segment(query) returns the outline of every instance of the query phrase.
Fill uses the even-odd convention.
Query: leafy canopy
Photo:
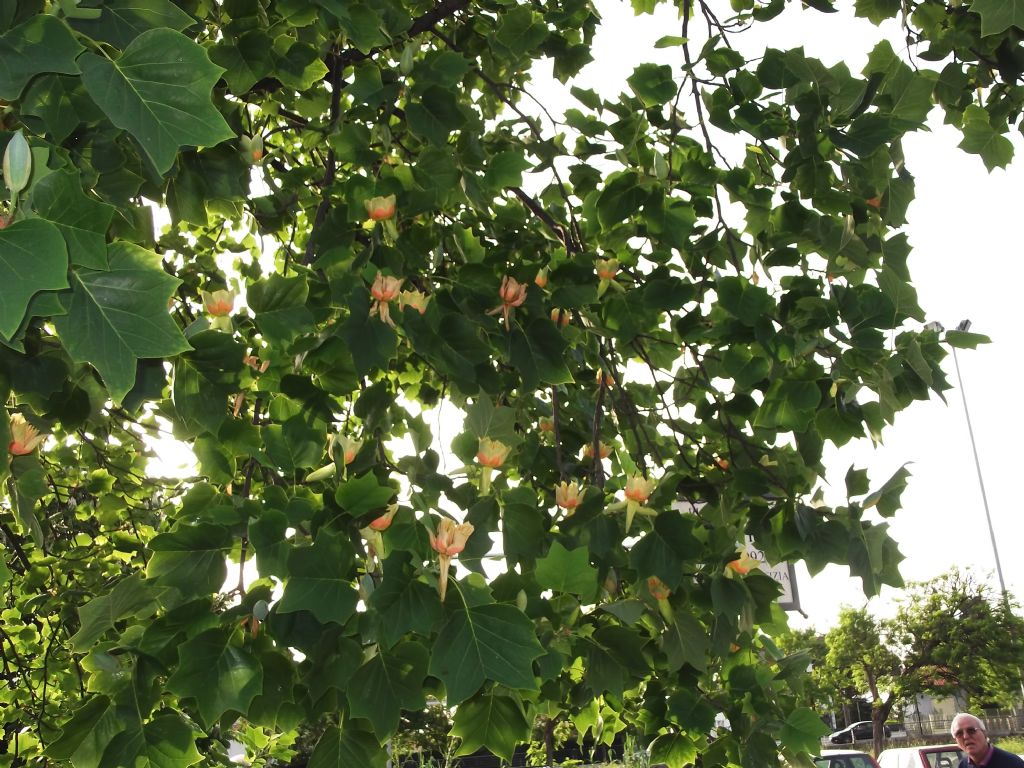
[[[823,502],[825,445],[880,437],[902,409],[947,387],[940,364],[947,344],[974,346],[984,337],[926,327],[907,268],[906,212],[915,188],[900,142],[938,109],[990,169],[1009,163],[1021,106],[1021,1],[857,0],[854,13],[874,22],[902,18],[914,66],[880,40],[861,73],[790,50],[744,51],[742,31],[801,4],[832,13],[832,0],[678,0],[679,26],[655,42],[674,62],[637,65],[621,94],[583,89],[573,79],[590,62],[600,14],[589,1],[337,0],[13,0],[0,4],[0,151],[4,155],[0,243],[0,539],[1,752],[25,763],[174,768],[222,763],[228,736],[245,748],[247,762],[289,761],[306,734],[320,734],[308,762],[315,767],[385,764],[384,742],[432,697],[459,706],[452,730],[456,752],[484,747],[507,758],[537,717],[573,723],[586,740],[608,744],[626,729],[667,765],[761,765],[814,748],[822,726],[799,694],[803,669],[769,639],[786,627],[773,581],[737,557],[748,534],[773,562],[847,563],[870,594],[902,580],[885,520],[897,512],[906,471],[879,485],[851,468],[845,505]],[[528,97],[535,66],[547,67],[569,90],[563,114],[544,111]],[[168,478],[153,456],[172,440],[187,441],[197,460],[194,477]],[[657,0],[633,0],[638,14],[655,9]]]

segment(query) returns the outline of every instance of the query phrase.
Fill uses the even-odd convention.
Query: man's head
[[[983,759],[989,748],[989,742],[983,721],[976,716],[966,713],[958,713],[952,720],[950,731],[957,744],[962,748],[975,763]]]

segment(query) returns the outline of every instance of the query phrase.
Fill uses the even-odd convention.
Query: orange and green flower
[[[393,328],[394,322],[390,316],[390,303],[398,297],[404,279],[391,276],[387,276],[378,270],[370,291],[374,300],[369,311],[370,317],[377,315],[384,323]]]
[[[469,537],[474,532],[474,526],[469,523],[457,523],[449,518],[442,518],[438,524],[436,533],[430,533],[429,538],[431,547],[438,554],[440,569],[438,584],[439,595],[442,603],[445,599],[451,559],[462,551],[465,547]]]
[[[9,424],[11,439],[8,448],[8,453],[13,456],[23,456],[32,453],[44,442],[47,436],[45,433],[40,433],[36,427],[27,421],[22,413],[17,412],[11,415]]]

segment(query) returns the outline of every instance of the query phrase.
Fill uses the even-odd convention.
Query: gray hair
[[[978,717],[969,713],[960,712],[955,714],[951,722],[950,731],[951,735],[953,735],[955,730],[955,725],[960,719],[973,721],[981,731],[987,734],[987,729],[983,721]]]

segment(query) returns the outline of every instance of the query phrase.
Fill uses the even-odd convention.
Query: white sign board
[[[794,569],[791,563],[785,562],[777,564],[769,564],[766,560],[764,552],[755,547],[753,537],[747,535],[745,539],[745,553],[751,559],[757,561],[760,570],[780,584],[782,591],[778,599],[780,607],[786,610],[796,610],[800,612],[799,597]]]
[[[780,584],[782,591],[778,598],[779,605],[784,610],[794,610],[802,613],[799,602],[799,597],[794,567],[791,563],[785,562],[777,564],[769,564],[766,560],[764,552],[754,546],[753,537],[747,535],[745,539],[744,547],[747,555],[750,559],[757,561],[760,570]],[[672,508],[682,512],[695,513],[704,505],[703,501],[695,504],[682,500],[678,500],[673,503]]]

